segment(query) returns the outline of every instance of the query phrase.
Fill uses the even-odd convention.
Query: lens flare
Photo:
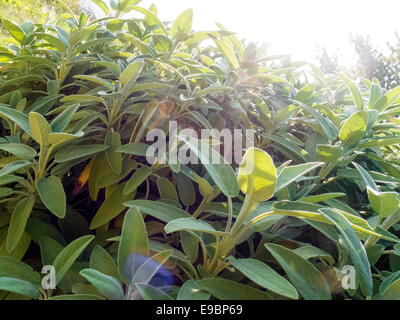
[[[163,293],[167,293],[175,282],[174,275],[160,263],[150,257],[134,253],[129,255],[124,265],[123,276],[130,280],[129,297],[136,299],[140,296],[138,292],[138,285],[145,286],[147,290],[152,290],[152,288],[157,288],[158,290],[154,289],[152,293],[158,296]]]

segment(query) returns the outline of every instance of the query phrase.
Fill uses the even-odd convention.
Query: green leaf
[[[323,165],[325,163],[321,162],[310,162],[302,164],[298,165],[292,166],[287,166],[282,169],[278,175],[275,189],[275,193],[276,193],[286,187],[291,183],[295,181],[299,178],[303,176],[313,170]]]
[[[6,175],[1,178],[0,179],[0,186],[1,186],[13,183],[18,181],[23,180],[23,177],[18,176],[14,175]]]
[[[287,297],[291,299],[298,299],[299,297],[297,291],[292,284],[263,262],[253,259],[235,259],[232,255],[229,259],[233,266],[241,272],[248,278],[252,281],[261,286],[269,290],[282,296]]]
[[[197,260],[199,251],[199,246],[200,240],[197,234],[192,232],[186,231],[181,231],[180,234],[181,243],[182,249],[185,254],[190,262],[193,263]]]
[[[115,91],[115,87],[112,83],[105,79],[103,79],[99,77],[91,75],[77,75],[73,78],[81,79],[96,83],[101,85],[105,87],[111,91]]]
[[[375,244],[371,245],[366,248],[366,252],[368,257],[369,262],[372,268],[375,264],[376,264],[382,255],[385,249],[385,248],[383,245],[379,244]]]
[[[54,261],[58,254],[62,251],[63,247],[60,243],[53,239],[46,236],[41,236],[39,240],[40,251],[41,255],[41,260],[43,265],[52,265]]]
[[[124,25],[126,21],[127,20],[122,19],[118,19],[114,18],[108,22],[106,26],[108,30],[112,31],[113,32],[117,32],[121,30]]]
[[[125,188],[123,192],[124,195],[134,192],[152,173],[152,169],[150,167],[143,165],[143,166],[136,170],[136,171],[127,182],[125,185]]]
[[[177,176],[177,188],[181,202],[186,206],[190,206],[194,204],[196,200],[196,193],[192,182],[188,177],[184,175],[179,173]]]
[[[160,220],[165,222],[169,222],[176,219],[190,217],[189,213],[175,206],[166,203],[154,201],[146,200],[135,200],[129,201],[124,203],[125,206],[130,207],[136,207],[144,213],[148,214]]]
[[[216,44],[218,48],[226,59],[231,67],[231,68],[235,70],[239,68],[239,62],[235,52],[235,50],[232,44],[228,38],[219,39],[213,38],[213,39]]]
[[[343,149],[341,146],[337,146],[327,145],[318,144],[317,146],[318,160],[326,162],[334,162],[338,160],[342,155],[343,153]]]
[[[119,36],[124,42],[127,41],[131,43],[136,47],[137,47],[139,51],[143,54],[149,55],[152,56],[156,56],[156,51],[150,46],[136,37],[130,34],[126,33],[121,33]]]
[[[397,279],[390,284],[380,296],[380,299],[383,300],[399,300],[400,298],[400,279]]]
[[[397,192],[380,192],[375,190],[368,186],[367,188],[368,198],[371,205],[375,212],[379,214],[383,218],[390,216],[395,213],[399,210],[400,203],[399,198]]]
[[[272,209],[273,213],[263,214],[254,219],[259,221],[263,216],[268,215],[274,214],[278,215],[291,216],[320,222],[330,224],[335,224],[320,213],[319,209],[328,208],[320,205],[297,201],[279,201],[273,203]],[[379,230],[375,229],[372,229],[368,222],[358,216],[340,210],[340,213],[346,217],[349,221],[354,229],[362,233],[375,236],[389,241],[398,242],[398,239],[389,233],[383,233]],[[338,209],[335,210],[339,211]]]
[[[160,289],[149,284],[137,283],[136,286],[137,290],[140,294],[142,296],[143,300],[174,300],[172,297]]]
[[[51,176],[47,178],[41,178],[37,181],[36,186],[40,198],[47,209],[60,218],[64,218],[66,213],[66,197],[63,186],[59,178],[55,176]]]
[[[3,26],[11,35],[11,36],[19,42],[21,43],[24,42],[25,38],[25,34],[23,30],[15,23],[9,20],[3,18],[1,21]]]
[[[77,259],[90,242],[94,239],[94,235],[87,235],[74,240],[69,245],[62,249],[55,259],[53,263],[56,273],[56,283],[58,284],[62,279],[66,273]]]
[[[365,249],[357,235],[347,219],[341,214],[337,210],[327,209],[319,209],[320,212],[326,217],[333,222],[338,229],[345,240],[346,244],[346,248],[354,265],[357,272],[357,276],[359,277],[362,291],[366,296],[372,296],[373,284],[371,271],[370,266],[367,255]]]
[[[2,150],[10,153],[13,154],[19,158],[23,160],[31,160],[35,157],[37,153],[36,150],[29,146],[21,143],[4,143],[0,144],[0,150]]]
[[[227,196],[236,197],[239,191],[239,188],[234,170],[226,161],[222,156],[209,145],[199,140],[192,137],[183,135],[179,135],[178,138],[187,144],[188,146],[199,159],[221,191]]]
[[[317,111],[313,108],[305,104],[298,101],[293,101],[296,103],[300,106],[308,111],[317,121],[321,127],[326,136],[330,141],[334,141],[337,138],[338,134],[336,126],[332,123],[332,121],[328,118],[322,115]]]
[[[6,239],[5,239],[0,247],[0,255],[13,257],[20,260],[24,257],[27,252],[31,242],[30,238],[26,232],[24,232],[22,237],[20,241],[16,247],[15,250],[10,253],[7,251],[6,246]]]
[[[151,23],[153,23],[159,26],[163,31],[166,36],[168,34],[166,29],[164,25],[153,12],[142,7],[136,6],[131,5],[129,8],[136,11],[143,13]]]
[[[39,39],[41,39],[47,41],[47,44],[49,44],[55,48],[60,52],[62,53],[66,51],[66,45],[61,40],[54,36],[50,34],[46,33],[35,32],[36,37]]]
[[[105,150],[109,148],[109,146],[107,145],[79,145],[77,146],[70,146],[60,149],[55,155],[55,160],[57,163],[61,163],[81,158],[95,154]]]
[[[174,21],[170,31],[173,38],[178,41],[189,36],[192,26],[193,14],[193,10],[191,9],[187,9],[177,17],[178,18]]]
[[[19,160],[10,163],[3,167],[0,171],[0,178],[18,170],[31,165],[33,164],[29,161],[23,160]]]
[[[170,84],[166,83],[137,83],[130,87],[128,93],[129,94],[131,94],[136,92],[145,91],[154,91],[157,89],[171,89],[172,87]]]
[[[113,132],[109,131],[106,135],[104,144],[109,146],[109,148],[105,151],[105,155],[108,162],[111,168],[115,173],[120,174],[122,169],[122,154],[116,151],[121,145],[121,143],[120,134],[117,132]]]
[[[107,223],[113,219],[117,216],[125,209],[124,202],[134,198],[134,191],[127,194],[122,193],[125,187],[126,189],[126,182],[119,185],[111,194],[102,204],[96,213],[90,225],[90,229],[95,229]]]
[[[4,277],[0,277],[0,290],[4,290],[12,292],[26,296],[33,299],[38,299],[40,295],[39,289],[30,283],[23,280],[14,278],[6,277],[2,276]]]
[[[307,151],[299,147],[296,143],[291,140],[287,138],[275,135],[263,134],[261,135],[266,138],[275,142],[274,147],[278,149],[278,150],[283,147],[286,150],[290,151],[292,156],[296,159],[297,157],[302,160],[306,162],[306,156],[308,155]]]
[[[56,65],[50,60],[42,57],[37,57],[28,55],[26,56],[22,56],[22,55],[13,59],[13,61],[24,61],[27,63],[35,65],[41,65],[46,66],[50,69],[55,70],[57,69]]]
[[[6,197],[14,193],[14,190],[10,188],[4,187],[0,187],[0,197]]]
[[[93,250],[90,257],[90,268],[93,269],[97,270],[103,273],[104,274],[111,276],[117,279],[118,280],[120,280],[120,277],[118,269],[114,261],[114,260],[108,252],[103,248],[99,245],[96,245],[96,246]]]
[[[195,219],[196,218],[190,217],[188,218],[181,218],[170,221],[169,221],[165,227],[165,231],[166,233],[170,233],[178,231],[185,230],[201,232],[213,234],[215,236],[221,236],[228,233],[224,232],[215,230],[211,225],[203,221]]]
[[[374,190],[379,191],[379,190],[374,180],[368,172],[362,167],[358,164],[354,162],[353,163],[353,164],[356,168],[360,174],[367,186]]]
[[[400,183],[400,179],[393,177],[395,176],[385,174],[378,172],[373,171],[369,171],[367,172],[364,168],[364,174],[360,174],[359,170],[355,169],[345,168],[347,169],[339,169],[336,173],[337,177],[344,178],[362,180],[365,182],[364,177],[365,176],[366,179],[371,180],[371,179],[375,181],[376,182],[388,184],[396,184]],[[367,175],[365,175],[366,172],[370,177],[371,178],[367,178]],[[372,181],[368,182],[372,184]]]
[[[322,115],[317,111],[313,108],[307,105],[297,101],[297,103],[295,100],[295,102],[310,113],[315,119],[319,124],[329,140],[332,141],[336,139],[338,135],[337,129],[333,123],[327,118]]]
[[[7,107],[0,105],[0,114],[6,117],[14,122],[30,136],[32,137],[32,133],[30,128],[28,116],[20,112],[9,107]]]
[[[54,95],[52,95],[39,98],[30,106],[25,110],[24,111],[25,114],[29,114],[29,113],[34,111],[43,114],[47,113],[54,105],[56,101],[62,97],[64,95],[58,94]]]
[[[52,132],[62,132],[66,129],[70,122],[72,118],[79,108],[80,104],[73,104],[69,106],[62,112],[52,121],[50,125]]]
[[[274,258],[275,258],[285,271],[291,281],[296,287],[305,300],[330,300],[331,298],[330,288],[323,275],[309,262],[291,250],[276,244],[269,243],[264,245],[271,253]]]
[[[143,218],[140,212],[137,208],[130,208],[126,214],[124,220],[123,227],[122,227],[120,243],[118,249],[118,266],[120,273],[124,280],[128,283],[131,277],[131,270],[129,270],[130,263],[131,262],[127,260],[132,256],[139,255],[147,257],[149,253],[148,252],[148,240],[146,228]]]
[[[28,219],[31,214],[35,201],[35,197],[27,197],[29,198],[24,198],[19,201],[15,207],[11,219],[8,231],[7,238],[7,251],[10,253],[15,250],[16,247],[19,242],[20,241],[25,230],[26,224]]]
[[[98,102],[104,104],[105,104],[105,102],[103,98],[97,96],[87,95],[70,95],[61,99],[60,102],[66,103],[69,102],[80,102],[80,103],[88,101],[93,102]]]
[[[31,74],[32,75],[28,75],[16,77],[6,81],[1,84],[0,87],[3,91],[6,87],[7,88],[14,86],[17,86],[23,84],[27,82],[39,82],[46,83],[45,78],[42,76]]]
[[[118,11],[126,12],[130,8],[127,6],[134,5],[135,5],[141,2],[143,0],[120,0],[117,2],[112,1],[111,6],[113,9],[118,9]],[[116,8],[115,6],[113,7],[113,2],[116,3]]]
[[[339,135],[340,140],[347,144],[351,146],[357,144],[364,135],[368,122],[368,113],[365,111],[360,111],[351,115],[348,119],[344,121],[340,130]]]
[[[394,136],[376,137],[362,140],[357,147],[359,149],[370,148],[379,147],[383,147],[400,143],[400,136],[392,135]]]
[[[241,42],[234,34],[235,33],[230,32],[226,27],[221,24],[217,22],[216,23],[217,27],[223,32],[219,34],[222,34],[227,35],[234,47],[237,52],[239,58],[242,59],[244,54],[244,50],[243,46]]]
[[[164,177],[158,177],[157,180],[157,186],[159,191],[160,197],[160,199],[172,200],[173,201],[179,202],[177,193],[174,185],[168,178]]]
[[[345,82],[348,87],[349,88],[352,95],[353,99],[355,105],[358,110],[362,110],[363,108],[363,102],[361,94],[359,90],[352,80],[342,74],[340,76]]]
[[[206,88],[198,91],[195,93],[195,97],[201,97],[210,94],[218,93],[226,91],[232,91],[233,89],[232,87],[222,86],[213,85],[211,86]],[[199,115],[200,117],[203,115],[194,113],[192,114],[198,117]],[[208,121],[207,118],[205,121]],[[202,119],[203,121],[204,122],[204,119]]]
[[[111,168],[110,168],[106,170],[101,174],[97,180],[96,184],[98,188],[103,188],[119,182],[125,178],[132,170],[136,169],[138,164],[135,160],[128,159],[123,162],[122,170],[120,174],[115,173]]]
[[[64,245],[66,244],[64,239],[60,232],[51,224],[42,220],[37,218],[32,217],[27,221],[26,230],[26,231],[33,241],[39,244],[39,238],[45,236],[51,238]]]
[[[39,286],[41,282],[41,278],[38,272],[34,271],[32,267],[12,257],[0,256],[0,277],[8,277],[15,278],[26,281],[35,285],[35,286]]]
[[[102,153],[98,153],[92,158],[90,171],[88,183],[89,190],[89,194],[92,200],[96,202],[98,195],[99,191],[99,187],[97,187],[97,182],[99,178],[109,167],[104,152],[100,152]]]
[[[276,169],[272,160],[268,153],[258,148],[249,148],[246,152],[240,165],[238,176],[238,183],[242,192],[249,196],[254,200],[260,202],[265,202],[273,196],[275,188],[277,177]]]
[[[345,193],[335,192],[337,193],[331,192],[333,193],[328,193],[317,195],[310,196],[304,197],[299,199],[299,201],[312,203],[323,202],[327,200],[346,196],[346,194]]]
[[[80,275],[81,275],[96,287],[96,288],[102,295],[111,300],[124,300],[124,293],[121,285],[118,280],[111,276],[102,273],[96,270],[92,269],[84,269],[80,271]]]
[[[143,68],[144,64],[145,63],[141,60],[137,60],[129,64],[123,72],[121,73],[120,78],[120,83],[122,87],[126,86],[128,84],[135,82],[139,76]]]
[[[204,179],[198,175],[191,169],[187,166],[181,165],[180,168],[180,173],[184,174],[187,177],[198,184],[200,193],[204,196],[209,195],[213,193],[213,189],[209,183]]]
[[[382,95],[382,91],[380,86],[377,84],[373,82],[371,82],[370,91],[369,97],[368,108],[371,109],[373,108],[375,104]]]
[[[400,94],[400,86],[397,87],[392,89],[383,96],[375,103],[374,108],[382,112],[388,108],[392,103]]]
[[[314,89],[314,84],[312,83],[309,84],[304,86],[297,94],[295,98],[295,100],[305,103],[306,103],[313,93]]]
[[[331,264],[329,265],[334,265],[335,261],[330,254],[318,248],[311,245],[305,245],[294,250],[292,251],[299,255],[303,258],[307,260],[313,258],[322,258],[329,262]]]
[[[178,293],[177,300],[207,300],[209,299],[211,295],[207,292],[203,291],[197,284],[197,283],[194,279],[190,279],[185,282],[181,287]]]
[[[47,145],[48,143],[48,137],[51,132],[51,129],[47,121],[40,113],[34,112],[30,112],[29,117],[29,123],[32,133],[34,140],[42,146]]]
[[[115,151],[119,152],[133,155],[142,156],[146,156],[148,148],[152,146],[142,143],[132,143],[130,144],[124,145],[120,147]]]
[[[252,287],[231,280],[220,278],[210,278],[197,281],[197,285],[203,290],[208,292],[218,299],[221,300],[272,300],[272,297],[267,293]]]
[[[49,134],[48,139],[48,143],[54,147],[55,147],[67,141],[81,137],[84,135],[84,132],[80,131],[75,134],[59,133],[53,133]]]

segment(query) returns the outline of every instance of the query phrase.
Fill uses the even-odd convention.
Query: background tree
[[[317,53],[316,57],[319,62],[320,68],[323,73],[337,73],[342,72],[344,68],[340,64],[338,55],[336,54],[329,53],[327,49],[324,47],[319,47],[318,45],[317,49]]]
[[[317,47],[317,52],[316,57],[319,63],[319,66],[324,73],[337,73],[345,71],[352,77],[365,78],[371,79],[374,78],[378,79],[384,88],[389,89],[396,87],[400,84],[400,36],[396,31],[396,39],[393,43],[387,42],[386,47],[387,50],[383,50],[377,47],[371,40],[370,36],[355,35],[350,38],[350,42],[353,48],[357,58],[356,64],[347,69],[340,64],[340,60],[337,55],[330,52],[325,48]]]

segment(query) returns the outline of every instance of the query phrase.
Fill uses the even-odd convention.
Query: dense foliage
[[[358,87],[344,75],[327,76],[315,67],[293,62],[284,57],[267,56],[264,49],[240,41],[222,26],[216,31],[191,31],[192,11],[187,9],[171,24],[162,23],[157,17],[154,6],[146,9],[129,0],[111,1],[111,9],[100,0],[95,1],[109,17],[98,21],[85,14],[77,16],[70,12],[66,27],[27,22],[21,25],[2,18],[2,24],[12,36],[12,42],[0,48],[0,132],[0,298],[8,299],[400,299],[400,253],[396,234],[400,228],[399,195],[400,163],[397,157],[399,142],[400,87],[387,92],[377,80],[366,80]],[[256,145],[247,150],[240,165],[206,163],[209,151],[220,158],[213,141],[196,139],[181,133],[184,128],[203,129],[254,129]],[[169,120],[177,121],[178,129],[167,138],[178,141],[174,148],[185,146],[200,158],[201,164],[174,163],[162,153],[151,166],[145,156],[150,144],[145,138],[151,128],[162,128],[168,134]],[[56,274],[56,289],[43,287],[42,266],[53,266]],[[347,287],[342,285],[343,271],[354,267],[356,279]],[[129,11],[142,18],[130,18]]]

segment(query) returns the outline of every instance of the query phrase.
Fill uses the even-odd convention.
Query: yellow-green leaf
[[[147,257],[148,255],[148,240],[146,227],[141,212],[135,207],[129,209],[125,216],[121,234],[120,244],[118,250],[118,267],[121,275],[125,281],[130,280],[132,276],[133,261],[136,255]]]
[[[35,112],[31,112],[29,115],[29,123],[32,133],[34,140],[42,146],[47,145],[48,143],[48,137],[51,132],[52,132],[50,126],[45,118],[39,113]]]
[[[246,152],[240,165],[238,176],[238,183],[243,193],[250,196],[253,199],[259,202],[263,202],[271,198],[274,192],[277,178],[276,169],[270,156],[263,150],[256,148],[249,148]]]
[[[24,233],[27,221],[32,211],[33,206],[35,202],[35,197],[27,197],[29,198],[24,198],[18,202],[14,209],[11,219],[7,236],[7,251],[11,253],[16,247],[22,237],[23,233]]]
[[[60,218],[64,218],[66,213],[66,197],[63,186],[59,178],[55,176],[51,176],[47,178],[40,178],[36,184],[36,188],[43,203],[53,214]]]
[[[349,145],[353,145],[359,142],[364,135],[368,122],[368,113],[365,111],[359,111],[350,116],[351,117],[344,121],[340,130],[339,135],[340,140]]]
[[[367,189],[369,201],[371,205],[375,212],[379,214],[382,218],[390,216],[398,211],[400,203],[399,201],[399,197],[397,192],[380,192],[373,189],[368,186]]]

